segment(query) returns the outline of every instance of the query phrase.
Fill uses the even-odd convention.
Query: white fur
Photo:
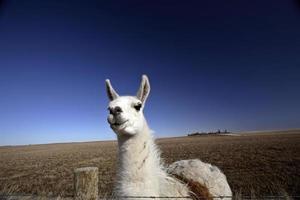
[[[192,160],[183,160],[172,163],[167,170],[168,173],[177,175],[186,178],[184,179],[195,181],[207,187],[211,195],[215,197],[224,196],[228,197],[228,196],[232,197],[232,193],[228,183],[227,182],[226,176],[223,174],[219,168],[208,163],[203,162],[198,159],[194,159]],[[229,198],[224,198],[227,199],[231,199]]]
[[[108,121],[111,127],[117,135],[118,139],[119,152],[119,156],[117,176],[117,182],[115,190],[116,196],[122,198],[122,196],[174,196],[178,197],[189,196],[190,191],[186,185],[168,174],[166,169],[161,165],[160,156],[160,152],[155,144],[151,133],[143,114],[143,110],[145,103],[150,91],[150,85],[147,76],[143,75],[141,85],[136,97],[132,96],[119,96],[112,87],[109,80],[106,80],[106,85],[108,96],[110,100],[109,107],[110,113],[108,117]],[[231,191],[225,176],[218,168],[202,162],[199,160],[186,160],[173,163],[168,170],[169,173],[179,175],[189,180],[197,181],[207,187],[212,196],[231,196]],[[140,111],[134,107],[141,104]]]

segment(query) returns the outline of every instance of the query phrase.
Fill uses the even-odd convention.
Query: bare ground
[[[266,195],[300,195],[300,131],[290,131],[287,132],[244,134],[238,137],[232,136],[198,136],[158,139],[157,142],[162,150],[162,156],[166,165],[178,160],[185,159],[198,158],[203,161],[211,163],[221,168],[226,175],[234,194],[241,195],[261,196]],[[116,164],[117,144],[114,140],[105,142],[72,143],[64,144],[53,144],[7,147],[0,147],[0,193],[12,193],[46,195],[55,196],[59,195],[64,196],[71,196],[73,193],[73,170],[79,167],[94,166],[99,167],[99,191],[101,195],[109,195],[112,191],[115,174]]]

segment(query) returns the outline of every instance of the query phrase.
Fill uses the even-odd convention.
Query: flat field
[[[226,175],[234,194],[243,195],[259,196],[264,195],[300,195],[300,130],[290,131],[268,133],[245,133],[239,136],[196,136],[158,139],[157,142],[162,151],[162,156],[166,166],[176,160],[198,158],[203,161],[211,163],[221,168]],[[103,142],[94,142],[19,146],[9,147],[0,147],[0,193],[7,193],[70,196],[73,194],[73,170],[79,167],[94,166],[99,167],[99,191],[101,195],[109,195],[112,191],[117,159],[117,143],[114,141],[107,141]]]

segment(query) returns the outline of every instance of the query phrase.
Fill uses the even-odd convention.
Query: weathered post
[[[74,188],[75,192],[74,196],[75,200],[97,200],[98,198],[98,168],[96,167],[85,167],[83,168],[78,168],[74,170]]]

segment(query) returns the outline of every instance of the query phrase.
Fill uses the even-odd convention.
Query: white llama
[[[109,80],[106,80],[106,89],[110,101],[108,109],[109,110],[108,121],[111,127],[116,134],[118,139],[119,156],[116,187],[115,194],[120,199],[125,196],[130,197],[138,196],[171,197],[180,197],[191,196],[195,199],[199,198],[210,199],[216,196],[231,196],[232,192],[227,182],[225,175],[216,167],[196,159],[192,160],[184,160],[173,163],[167,168],[163,167],[160,161],[160,152],[154,141],[151,131],[148,126],[143,114],[143,110],[145,103],[150,91],[150,85],[147,76],[143,75],[140,87],[136,96],[119,96],[113,88]]]

